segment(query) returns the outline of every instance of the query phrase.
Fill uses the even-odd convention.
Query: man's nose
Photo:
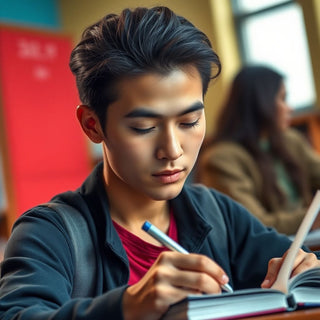
[[[171,128],[167,128],[159,138],[159,145],[157,149],[157,153],[156,155],[158,159],[163,159],[174,160],[179,158],[183,153],[183,151],[180,139],[179,133],[177,128],[175,128],[169,127]]]

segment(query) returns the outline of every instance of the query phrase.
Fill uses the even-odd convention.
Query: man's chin
[[[177,197],[180,193],[183,187],[184,183],[185,182],[178,182],[180,183],[175,183],[168,185],[164,186],[157,192],[155,193],[153,198],[156,200],[171,200]]]

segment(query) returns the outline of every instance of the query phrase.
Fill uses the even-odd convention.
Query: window
[[[300,6],[295,1],[281,0],[232,0],[232,5],[239,42],[241,56],[244,64],[252,64],[259,63],[271,66],[284,75],[288,96],[288,102],[295,111],[300,111],[314,106],[315,100],[315,90],[307,40],[302,10]]]

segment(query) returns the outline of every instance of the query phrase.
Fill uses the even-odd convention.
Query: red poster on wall
[[[29,30],[0,27],[0,65],[1,105],[3,109],[5,137],[9,150],[7,150],[10,163],[10,168],[13,181],[13,191],[18,215],[34,205],[47,201],[53,196],[60,192],[77,188],[88,174],[90,169],[88,150],[85,138],[76,119],[75,112],[76,107],[79,102],[74,78],[68,66],[68,62],[72,46],[72,40],[66,36]]]

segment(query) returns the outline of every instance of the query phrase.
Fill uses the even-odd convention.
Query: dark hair
[[[233,141],[242,145],[255,159],[261,172],[264,183],[264,190],[262,202],[267,209],[270,209],[271,195],[276,195],[280,204],[286,200],[285,196],[276,183],[276,176],[272,159],[275,157],[281,160],[298,192],[305,196],[308,184],[300,167],[297,162],[288,152],[283,139],[283,132],[277,124],[276,98],[284,79],[282,75],[276,71],[268,67],[261,65],[243,67],[233,80],[229,94],[226,102],[222,109],[217,122],[217,129],[214,135],[208,144],[210,145],[220,141]],[[261,149],[260,143],[262,131],[266,136],[270,145],[268,152]]]
[[[127,9],[123,10],[120,15],[110,14],[104,17],[96,23],[85,29],[81,40],[71,53],[70,62],[70,69],[76,77],[77,86],[82,103],[87,105],[95,111],[104,129],[105,123],[106,111],[109,104],[117,100],[116,83],[125,77],[154,72],[162,74],[167,74],[175,68],[190,64],[194,65],[200,73],[203,87],[203,94],[205,94],[210,80],[218,76],[221,70],[220,60],[216,53],[212,50],[210,42],[206,35],[184,18],[177,15],[168,8],[159,6],[152,8],[137,8],[133,10]],[[212,66],[217,67],[213,76],[212,72]]]
[[[246,66],[236,75],[232,83],[230,91],[218,122],[218,127],[216,139],[230,139],[241,143],[252,149],[257,147],[257,143],[260,139],[262,130],[270,137],[274,133],[277,135],[281,133],[277,125],[276,97],[283,81],[283,76],[274,70],[264,66]]]

